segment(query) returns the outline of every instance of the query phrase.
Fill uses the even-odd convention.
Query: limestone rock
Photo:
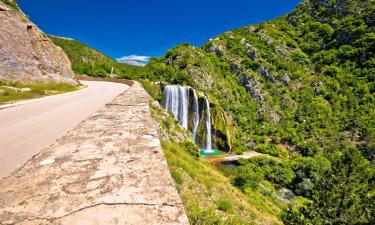
[[[284,76],[279,79],[281,81],[285,83],[285,84],[289,84],[291,80],[290,77],[289,77],[287,72],[284,72]]]
[[[9,81],[16,81],[25,83],[40,82],[60,82],[72,84],[78,84],[75,79],[75,75],[71,68],[71,63],[64,51],[60,48],[54,45],[52,41],[34,24],[29,21],[26,16],[21,13],[11,9],[5,4],[0,2],[0,80]]]
[[[249,57],[253,59],[254,60],[258,58],[260,54],[259,53],[258,49],[257,49],[250,44],[248,43],[245,44],[245,49],[248,56]]]
[[[274,82],[275,80],[275,79],[273,71],[263,66],[261,66],[257,71],[262,77],[269,81]]]
[[[208,52],[210,52],[215,53],[218,57],[222,57],[224,54],[224,50],[223,46],[219,45],[217,45],[213,42],[212,42],[208,45],[207,45],[205,50]]]
[[[243,80],[242,81],[242,85],[244,85],[247,91],[252,97],[254,99],[258,102],[263,102],[264,100],[264,98],[261,92],[261,84],[255,79],[248,76],[245,76]]]

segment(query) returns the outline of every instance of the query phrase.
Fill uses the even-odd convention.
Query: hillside
[[[116,61],[95,49],[80,42],[72,39],[53,36],[51,34],[49,37],[55,44],[59,46],[65,51],[72,62],[72,67],[73,71],[77,74],[81,74],[99,77],[108,77],[111,73],[112,68],[114,69],[113,73],[119,77],[117,78],[133,79],[137,79],[141,78],[141,71],[143,71],[143,68],[135,66],[120,63]]]
[[[52,41],[34,24],[19,10],[17,3],[13,0],[0,0],[0,43],[1,47],[0,54],[0,80],[7,82],[38,83],[66,83],[76,85],[75,75],[70,67],[71,63],[65,53],[61,49],[54,45]]]
[[[259,185],[264,187],[266,182],[271,182],[276,189],[287,188],[308,200],[301,208],[294,204],[281,215],[285,224],[372,224],[374,220],[374,208],[372,204],[374,200],[375,113],[374,75],[375,29],[374,23],[375,7],[373,0],[353,1],[304,0],[294,11],[287,15],[269,22],[244,27],[224,33],[210,40],[199,48],[186,44],[178,46],[168,51],[165,56],[152,60],[145,68],[153,72],[147,78],[152,81],[161,81],[173,84],[182,84],[189,85],[207,95],[212,105],[221,107],[232,121],[235,127],[234,149],[237,153],[252,150],[274,156],[278,160],[258,159],[243,161],[237,170],[224,173],[234,179],[234,185],[245,193],[258,193]]]

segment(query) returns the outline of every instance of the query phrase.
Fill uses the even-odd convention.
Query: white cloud
[[[151,57],[149,56],[131,55],[127,56],[125,56],[118,58],[117,59],[118,62],[122,63],[131,64],[129,65],[144,66],[149,61]]]

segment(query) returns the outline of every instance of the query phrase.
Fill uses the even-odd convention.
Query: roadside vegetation
[[[31,84],[9,83],[4,82],[0,81],[0,105],[17,101],[22,100],[37,98],[45,96],[54,95],[77,90],[81,87],[75,86],[63,83],[50,83],[46,84],[42,83]]]

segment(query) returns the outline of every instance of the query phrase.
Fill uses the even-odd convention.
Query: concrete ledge
[[[161,148],[156,126],[150,115],[149,102],[149,97],[140,84],[135,82],[128,90],[116,98],[110,103],[87,119],[54,144],[35,156],[19,169],[0,181],[0,224],[132,224],[189,224],[181,200],[177,192]]]

